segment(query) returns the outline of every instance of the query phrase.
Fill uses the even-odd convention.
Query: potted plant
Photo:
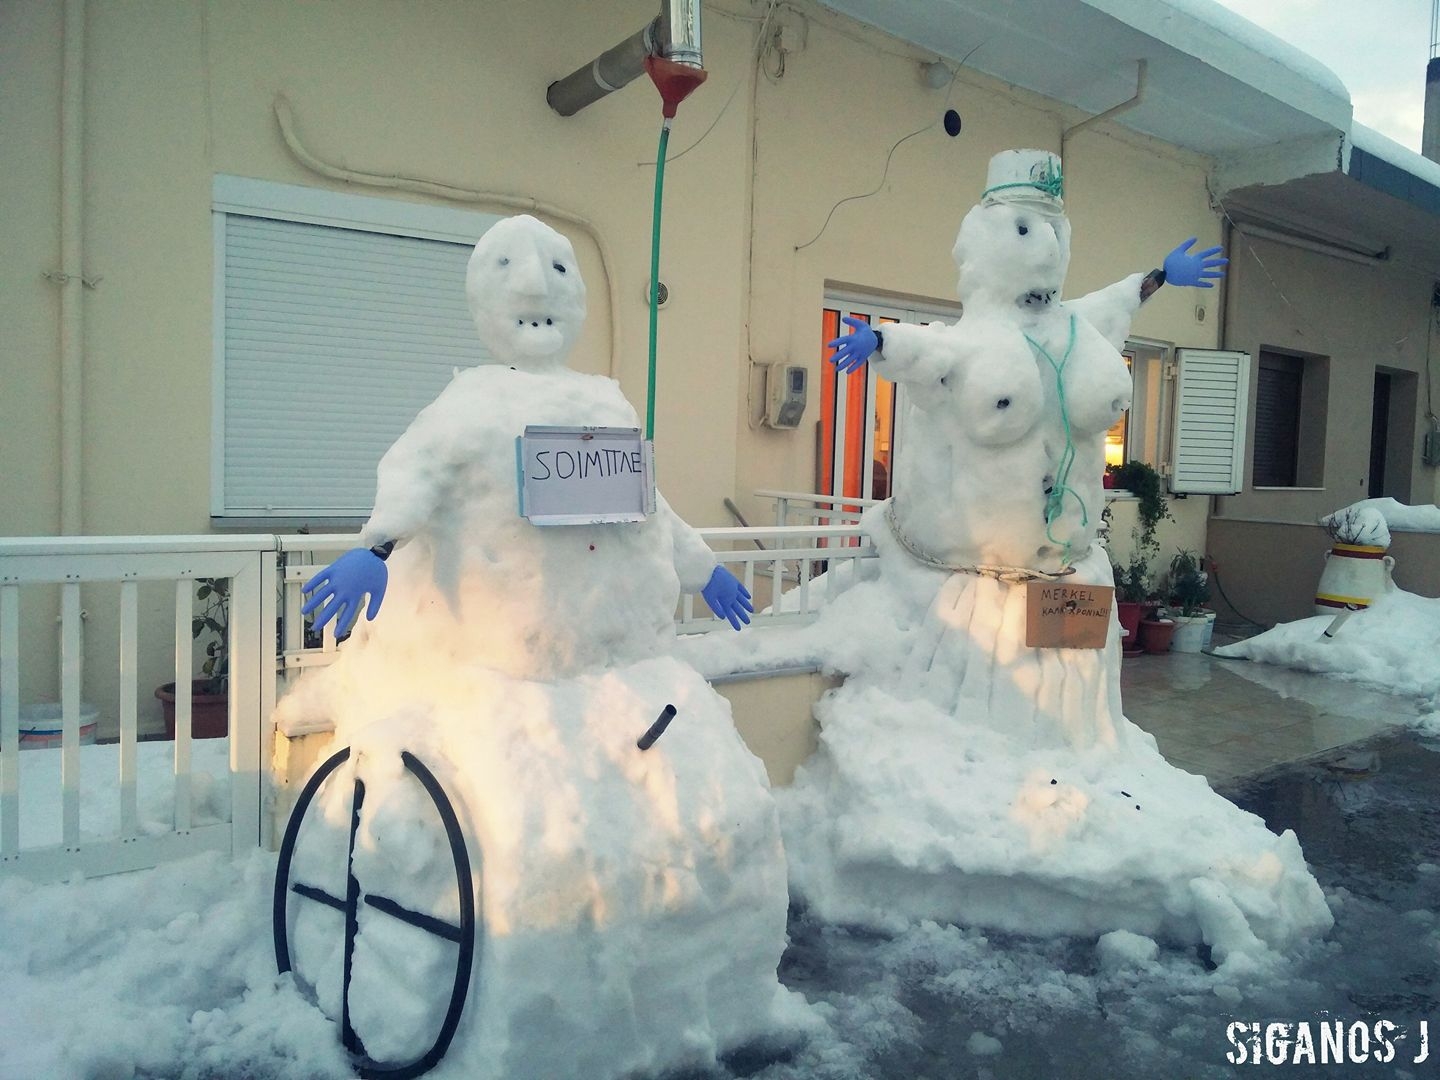
[[[1173,617],[1176,624],[1172,645],[1173,651],[1199,653],[1206,643],[1206,633],[1215,615],[1205,607],[1210,595],[1208,575],[1202,568],[1201,558],[1193,552],[1181,550],[1172,558],[1169,568],[1167,593],[1170,605],[1177,610]]]
[[[1172,618],[1145,618],[1139,625],[1139,643],[1143,652],[1150,654],[1162,654],[1171,650],[1176,625]]]
[[[193,738],[222,738],[228,733],[228,682],[229,670],[228,639],[230,588],[229,579],[198,579],[196,596],[201,608],[192,618],[192,641],[208,635],[205,645],[205,659],[201,668],[202,676],[191,681],[191,732]],[[161,701],[167,739],[173,740],[176,732],[175,683],[171,682],[158,687],[154,695]]]
[[[1150,593],[1149,551],[1136,547],[1132,551],[1129,561],[1125,564],[1112,566],[1115,589],[1117,618],[1127,634],[1122,643],[1122,650],[1133,655],[1139,646],[1139,625],[1142,619],[1145,603]]]
[[[1173,520],[1159,473],[1144,461],[1131,460],[1119,465],[1107,465],[1105,472],[1111,478],[1114,489],[1122,489],[1137,498],[1137,531],[1139,547],[1159,549],[1156,531],[1160,520]]]

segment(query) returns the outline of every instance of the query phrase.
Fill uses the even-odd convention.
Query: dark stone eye
[[[1020,236],[1024,236],[1028,234],[1028,226],[1022,223],[1017,224],[1017,231]]]
[[[939,378],[939,382],[942,387],[948,387],[948,376],[943,376]]]
[[[1011,402],[1009,398],[1002,398],[997,401],[996,405],[997,409],[1005,409],[1010,406]]]
[[[557,271],[562,274],[566,273],[566,267],[562,264],[558,262],[553,263],[553,268]]]
[[[508,257],[501,256],[498,261],[498,265],[502,267],[507,266],[510,261]]]

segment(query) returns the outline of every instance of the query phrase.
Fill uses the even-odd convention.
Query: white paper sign
[[[530,426],[516,442],[520,514],[535,525],[565,525],[642,521],[655,511],[653,444],[644,439],[639,428]]]

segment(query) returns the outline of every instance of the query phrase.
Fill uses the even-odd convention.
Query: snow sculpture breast
[[[911,412],[904,446],[898,455],[891,520],[898,539],[922,561],[952,567],[999,566],[1057,572],[1081,558],[1096,535],[1102,509],[1103,434],[1130,405],[1131,379],[1119,351],[1090,321],[1098,314],[1128,317],[1139,305],[1138,279],[1109,294],[1070,304],[1057,299],[1069,261],[1070,226],[1057,204],[1028,186],[1007,198],[1005,189],[993,192],[964,217],[952,254],[959,269],[963,318],[951,327],[887,327],[876,369],[910,389]]]

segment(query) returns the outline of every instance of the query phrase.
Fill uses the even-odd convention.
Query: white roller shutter
[[[222,517],[365,518],[373,505],[376,465],[385,451],[451,378],[455,368],[472,366],[486,359],[473,327],[464,293],[465,268],[472,245],[225,212],[217,237],[221,267],[217,304],[220,452],[213,512]]]
[[[1242,491],[1248,404],[1250,355],[1242,352],[1182,349],[1177,351],[1174,439],[1169,488],[1174,493],[1233,494]]]

